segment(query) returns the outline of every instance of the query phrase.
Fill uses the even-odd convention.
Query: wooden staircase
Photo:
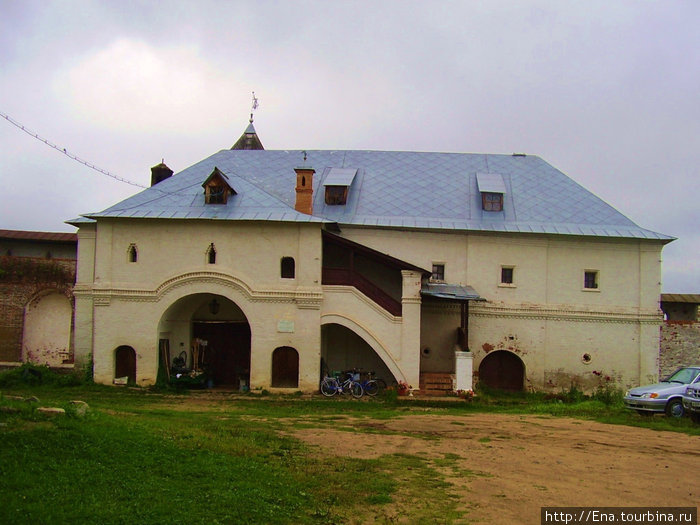
[[[420,381],[418,394],[428,396],[447,396],[453,394],[453,374],[449,373],[430,372],[420,373]]]

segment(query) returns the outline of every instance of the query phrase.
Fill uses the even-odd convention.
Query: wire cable
[[[79,163],[91,169],[120,182],[144,189],[149,187],[129,180],[128,180],[113,174],[108,171],[93,164],[69,152],[66,148],[62,148],[59,146],[42,137],[8,115],[1,111],[0,112],[0,116],[22,131],[39,141]]]

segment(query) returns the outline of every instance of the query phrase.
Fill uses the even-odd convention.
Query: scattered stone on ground
[[[44,414],[53,416],[54,415],[65,415],[65,409],[57,407],[39,407],[36,411]]]
[[[70,403],[75,415],[79,417],[84,417],[87,413],[89,409],[89,405],[86,402],[78,400],[71,400]]]

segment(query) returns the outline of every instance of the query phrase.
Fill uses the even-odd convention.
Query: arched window
[[[295,262],[294,258],[290,257],[283,257],[281,260],[281,278],[295,279]]]
[[[132,243],[129,247],[128,250],[128,262],[134,263],[137,262],[138,256],[138,251],[136,245]]]
[[[276,348],[272,355],[272,377],[271,386],[275,387],[290,388],[297,388],[299,375],[299,354],[294,348],[285,346]]]
[[[208,264],[215,264],[216,262],[216,257],[217,253],[215,247],[213,243],[211,243],[208,248],[207,251],[207,260]]]

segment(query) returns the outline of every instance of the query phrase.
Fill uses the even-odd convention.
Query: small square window
[[[514,281],[514,267],[501,267],[501,284],[513,285]]]
[[[598,275],[598,271],[594,270],[586,270],[584,273],[584,289],[599,289]]]
[[[326,186],[325,191],[325,203],[329,205],[345,205],[347,201],[348,190],[348,186]]]
[[[503,210],[503,193],[482,192],[482,209],[485,211],[493,211],[498,212]]]
[[[445,277],[445,264],[432,264],[432,270],[431,281],[444,281]]]

